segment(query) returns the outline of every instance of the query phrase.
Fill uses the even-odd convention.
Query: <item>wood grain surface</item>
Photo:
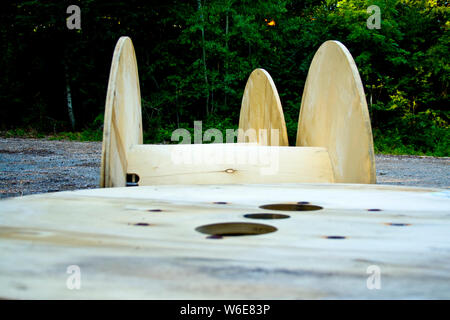
[[[0,202],[0,298],[91,299],[135,298],[140,299],[306,299],[354,298],[361,299],[450,298],[450,202],[448,190],[371,185],[333,184],[277,184],[273,185],[239,185],[155,186],[86,190],[38,195],[7,199]],[[72,264],[80,267],[81,290],[69,290],[65,284],[69,276],[66,271]],[[367,288],[369,266],[378,266],[381,273],[381,289],[372,291]],[[252,213],[290,216],[283,219],[251,219],[244,216]],[[303,211],[307,206],[323,207],[319,210]],[[285,204],[265,209],[260,207],[272,204]],[[281,211],[283,207],[298,211]],[[245,235],[251,233],[268,232],[256,235]],[[217,235],[205,234],[209,230]],[[244,235],[229,235],[238,232]]]
[[[287,146],[289,145],[285,120],[280,99],[278,93],[277,89],[269,73],[263,69],[255,69],[250,75],[244,91],[241,107],[239,123],[239,129],[241,129],[238,136],[238,142],[257,142],[262,145],[275,146]],[[248,130],[254,130],[255,134],[244,134]],[[272,129],[277,132],[276,136],[272,134]]]
[[[100,182],[100,187],[123,187],[126,185],[127,161],[128,152],[132,146],[143,143],[140,88],[139,83],[137,64],[133,45],[130,37],[121,37],[117,42],[113,56],[109,79],[105,109],[101,167]]]
[[[334,177],[328,153],[325,148],[263,146],[247,143],[230,143],[224,144],[207,144],[150,145],[137,145],[130,150],[128,157],[128,173],[138,174],[140,186],[166,184],[226,184],[259,183],[304,183],[308,182],[321,183],[334,182]]]
[[[345,183],[376,183],[375,163],[373,145],[373,140],[369,115],[363,87],[357,67],[350,53],[344,45],[337,41],[326,41],[317,51],[310,66],[303,94],[299,118],[296,146],[323,147],[327,149],[331,159],[336,182]]]

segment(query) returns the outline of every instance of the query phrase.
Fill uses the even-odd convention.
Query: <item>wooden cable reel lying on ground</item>
[[[111,69],[106,102],[100,183],[101,187],[122,187],[128,185],[262,183],[304,182],[325,183],[335,182],[348,183],[375,183],[375,166],[370,121],[361,80],[355,64],[348,50],[338,41],[327,41],[318,50],[311,64],[303,94],[296,147],[289,147],[285,121],[279,96],[271,76],[263,69],[254,70],[247,81],[242,101],[239,124],[238,143],[221,144],[163,145],[143,145],[139,81],[135,53],[130,37],[120,37],[115,49]]]
[[[287,146],[283,114],[273,82],[265,71],[258,69],[250,76],[243,99],[240,125],[241,129],[280,129],[279,141],[253,139],[240,136],[240,143],[180,145],[143,145],[138,75],[133,47],[129,38],[121,38],[116,46],[108,89],[102,158],[102,187],[125,186],[127,174],[138,174],[140,185],[153,184],[136,188],[116,188],[70,191],[18,197],[0,201],[0,252],[4,253],[0,262],[0,298],[19,299],[325,299],[448,299],[450,244],[448,231],[450,203],[448,190],[397,186],[337,184],[288,184],[284,182],[375,182],[371,133],[361,83],[352,59],[343,46],[336,42],[327,42],[319,49],[310,68],[303,98],[296,148]],[[254,163],[243,163],[231,168],[222,163],[173,163],[172,152],[181,150],[201,154],[204,160],[222,153],[241,156],[251,151],[278,155],[279,171],[271,175],[257,170],[266,168],[263,156]],[[382,290],[367,281],[374,269],[383,273]],[[249,184],[277,182],[272,184]]]

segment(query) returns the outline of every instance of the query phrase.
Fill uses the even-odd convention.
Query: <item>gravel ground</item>
[[[414,186],[427,187],[450,188],[450,158],[444,158],[420,156],[404,156],[382,155],[376,155],[377,183],[382,184]]]
[[[0,138],[0,198],[14,196],[18,196],[39,193],[90,188],[96,188],[99,184],[99,179],[101,152],[101,142],[93,142],[52,141],[39,139],[24,139],[12,138],[6,139]]]
[[[39,193],[90,188],[97,188],[99,184],[99,179],[101,151],[101,142],[88,142],[54,141],[39,139],[0,138],[0,198]],[[450,174],[450,158],[443,158],[408,156],[376,155],[377,183],[396,185],[449,188]]]

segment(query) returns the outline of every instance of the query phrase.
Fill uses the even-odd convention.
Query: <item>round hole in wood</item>
[[[375,209],[377,208],[373,209],[367,209],[367,211],[374,212],[383,211],[380,209]]]
[[[222,201],[216,201],[218,202],[213,202],[213,204],[222,204],[220,205],[228,204],[228,202]]]
[[[393,226],[401,227],[402,226],[410,226],[410,224],[404,223],[386,223],[386,225]]]
[[[220,223],[205,225],[196,228],[195,230],[202,233],[210,235],[225,237],[226,236],[237,236],[256,235],[269,233],[277,231],[275,227],[268,225],[256,223],[229,222],[227,223]]]
[[[346,237],[344,236],[327,236],[324,238],[329,239],[337,239],[335,240],[342,239],[346,239]]]
[[[134,226],[150,226],[150,224],[148,223],[135,223]]]
[[[269,210],[288,211],[314,211],[324,209],[320,206],[312,205],[308,204],[288,203],[282,203],[278,204],[269,204],[260,206],[260,208]]]
[[[252,213],[250,214],[245,214],[244,216],[245,218],[256,219],[283,219],[290,218],[290,215],[271,213]]]

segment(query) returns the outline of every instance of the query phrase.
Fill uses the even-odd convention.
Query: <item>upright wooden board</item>
[[[372,131],[364,91],[357,67],[350,53],[344,45],[337,41],[327,41],[319,49],[314,57],[309,70],[303,94],[299,118],[299,122],[296,146],[326,147],[329,153],[335,175],[336,182],[349,183],[376,183],[376,178]]]
[[[141,111],[141,100],[137,64],[133,45],[131,39],[127,37],[121,37],[116,44],[111,67],[105,109],[100,181],[100,187],[122,187],[126,185],[127,153],[132,146],[143,143]]]
[[[0,298],[21,299],[348,299],[450,299],[450,196],[448,190],[411,188],[374,185],[310,184],[281,184],[277,185],[191,185],[115,188],[63,192],[0,200]],[[78,266],[80,289],[70,289],[74,282],[74,271]],[[374,289],[375,271],[379,271],[380,288]]]
[[[248,80],[245,88],[240,111],[239,127],[240,131],[238,137],[238,142],[258,142],[259,144],[271,146],[289,146],[286,125],[280,99],[274,83],[271,77],[267,71],[263,69],[255,69],[251,74]],[[261,139],[259,132],[265,135],[261,129],[265,129],[267,139]],[[244,133],[253,128],[256,134],[245,135]],[[278,136],[271,136],[271,129],[278,131]]]

